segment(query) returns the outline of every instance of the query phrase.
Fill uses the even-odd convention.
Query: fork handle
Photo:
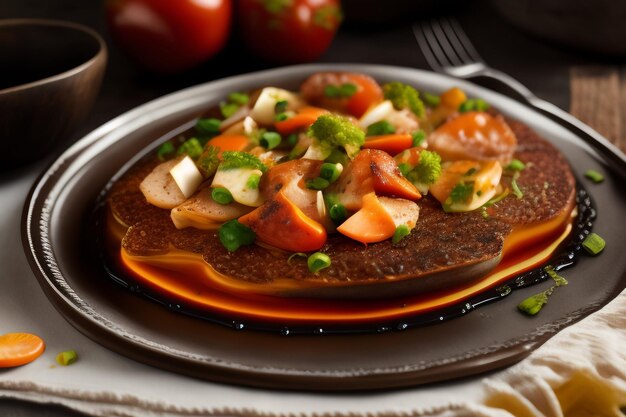
[[[507,74],[501,72],[490,68],[485,68],[484,70],[474,74],[471,78],[484,77],[497,81],[515,92],[518,97],[512,97],[517,100],[531,107],[555,121],[578,136],[613,163],[609,167],[622,178],[626,178],[626,155],[607,139],[598,132],[573,116],[555,105],[538,97],[517,80]]]

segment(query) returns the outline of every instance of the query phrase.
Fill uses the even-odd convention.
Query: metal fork
[[[509,75],[488,66],[480,56],[455,18],[441,18],[415,24],[413,30],[418,43],[428,63],[433,70],[459,78],[473,80],[483,77],[495,80],[515,92],[515,96],[509,93],[509,96],[543,113],[580,137],[619,167],[616,171],[624,178],[626,167],[626,156],[616,147],[599,133],[560,108],[538,97],[522,84]]]

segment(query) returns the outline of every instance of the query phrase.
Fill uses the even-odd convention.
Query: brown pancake
[[[426,278],[431,281],[448,279],[455,280],[454,275],[463,274],[467,280],[484,275],[499,262],[505,238],[516,226],[542,222],[555,218],[573,206],[575,187],[575,181],[566,160],[555,148],[523,124],[509,122],[518,139],[518,149],[514,157],[528,164],[517,181],[524,194],[521,200],[511,195],[491,207],[487,219],[478,211],[467,213],[445,213],[437,201],[427,196],[419,201],[420,218],[414,231],[397,245],[388,240],[367,246],[338,234],[330,235],[322,251],[331,257],[333,264],[316,275],[309,272],[305,261],[296,259],[288,262],[290,254],[254,245],[241,248],[234,253],[229,253],[220,243],[216,233],[189,228],[181,230],[175,228],[170,218],[170,212],[147,204],[138,187],[140,182],[158,162],[154,160],[145,161],[134,167],[112,186],[108,199],[109,205],[118,219],[130,226],[121,245],[130,254],[139,256],[162,254],[174,248],[199,254],[217,271],[234,279],[254,283],[270,283],[278,278],[320,283],[321,287],[334,284],[365,283],[373,284],[409,278]],[[440,284],[425,283],[425,289],[436,288]]]

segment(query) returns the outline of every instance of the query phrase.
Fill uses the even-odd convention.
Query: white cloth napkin
[[[622,416],[618,407],[626,404],[626,291],[598,312],[559,333],[525,360],[507,370],[480,377],[390,392],[334,394],[287,392],[247,388],[211,383],[171,373],[140,364],[105,349],[79,333],[60,316],[46,299],[28,265],[20,243],[20,219],[23,202],[35,175],[31,173],[0,181],[1,224],[0,246],[0,334],[23,331],[38,334],[47,342],[46,352],[33,363],[17,368],[0,370],[0,398],[15,398],[38,402],[57,403],[94,416],[274,416],[330,415],[335,416],[440,416],[444,417],[487,416]],[[74,348],[81,358],[74,365],[63,367],[55,364],[56,353]]]

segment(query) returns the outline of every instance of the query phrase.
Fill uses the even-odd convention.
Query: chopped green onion
[[[307,258],[307,254],[302,252],[296,252],[289,256],[287,262],[290,263],[294,257],[300,257]]]
[[[372,124],[367,127],[366,136],[376,136],[381,135],[392,134],[396,132],[395,126],[385,120],[381,120]]]
[[[487,102],[482,99],[476,99],[475,102],[476,102],[475,106],[477,111],[484,111],[488,110],[490,106]]]
[[[161,144],[157,151],[157,156],[159,160],[164,161],[168,155],[170,155],[174,153],[175,152],[175,148],[173,144],[169,141],[166,142],[162,144]]]
[[[347,98],[351,97],[356,93],[358,88],[355,84],[349,83],[345,83],[338,86],[336,85],[327,85],[324,89],[324,96],[332,98]]]
[[[328,209],[329,215],[331,219],[335,225],[339,225],[345,221],[347,217],[347,211],[345,207],[339,201],[335,194],[328,194],[324,196],[325,203]]]
[[[396,244],[397,243],[401,241],[402,239],[410,234],[411,230],[406,224],[404,224],[397,227],[392,238],[392,243]]]
[[[430,93],[426,92],[422,92],[421,95],[422,101],[428,106],[433,108],[439,106],[440,102],[440,96]]]
[[[308,257],[307,262],[308,268],[311,273],[316,273],[323,269],[328,267],[332,264],[329,256],[325,254],[320,252],[316,252]]]
[[[281,143],[282,139],[280,134],[276,132],[265,132],[261,135],[260,142],[261,146],[267,149],[272,149],[276,147]]]
[[[59,353],[56,357],[56,361],[59,365],[66,366],[70,365],[74,363],[78,360],[78,356],[75,350],[70,350]]]
[[[238,92],[234,92],[228,95],[228,101],[237,105],[241,106],[246,105],[249,101],[249,97],[247,94]]]
[[[198,159],[203,152],[203,146],[197,138],[190,138],[181,144],[177,150],[177,154],[180,155],[186,154],[193,159]]]
[[[418,130],[414,132],[413,132],[412,136],[413,140],[413,144],[412,142],[413,147],[423,146],[422,145],[426,138],[425,132],[422,130]]]
[[[516,180],[517,176],[515,175],[514,175],[511,181],[511,186],[513,194],[519,199],[523,198],[523,193],[519,187]],[[517,174],[519,171],[516,172],[516,173]]]
[[[309,180],[306,181],[306,185],[308,189],[322,190],[326,188],[330,185],[329,181],[321,177],[316,177],[316,178]]]
[[[521,171],[525,169],[526,165],[521,161],[517,159],[513,159],[506,167],[505,169],[507,170],[516,171]]]
[[[278,100],[275,105],[274,109],[276,114],[278,114],[286,112],[288,104],[288,101],[286,100]]]
[[[338,225],[344,222],[347,218],[347,210],[343,204],[337,203],[330,206],[329,215],[334,224]]]
[[[583,248],[590,254],[595,255],[599,254],[606,247],[606,243],[602,237],[595,233],[590,233],[584,240],[582,243]]]
[[[326,180],[330,183],[332,183],[338,179],[341,174],[343,170],[343,165],[336,163],[337,164],[329,163],[323,163],[320,170],[320,177]]]
[[[528,315],[536,315],[543,307],[547,303],[548,299],[552,292],[553,288],[545,291],[527,298],[520,303],[517,307],[520,311]]]
[[[275,116],[275,120],[281,122],[279,121],[284,121],[288,119],[289,117],[286,113],[282,112]]]
[[[599,172],[592,169],[585,171],[585,177],[589,179],[593,182],[595,183],[599,183],[603,181],[604,180],[604,176]]]
[[[256,237],[255,233],[248,227],[238,222],[236,218],[225,223],[220,227],[218,232],[220,241],[222,244],[228,251],[233,252],[243,245],[249,245],[253,243]]]
[[[258,189],[261,177],[260,176],[256,174],[251,174],[253,175],[250,175],[246,183],[246,187],[250,189]]]
[[[233,103],[220,103],[220,110],[224,118],[228,118],[232,116],[241,106],[237,104]]]
[[[213,200],[220,204],[225,205],[229,204],[233,202],[233,197],[229,190],[223,187],[218,187],[213,189],[212,188],[211,196]]]
[[[297,144],[298,140],[298,135],[294,133],[293,133],[289,135],[288,134],[287,141],[290,147],[294,147]]]
[[[195,125],[195,129],[198,134],[202,136],[208,136],[212,137],[220,133],[221,120],[214,118],[202,118],[197,121]]]

